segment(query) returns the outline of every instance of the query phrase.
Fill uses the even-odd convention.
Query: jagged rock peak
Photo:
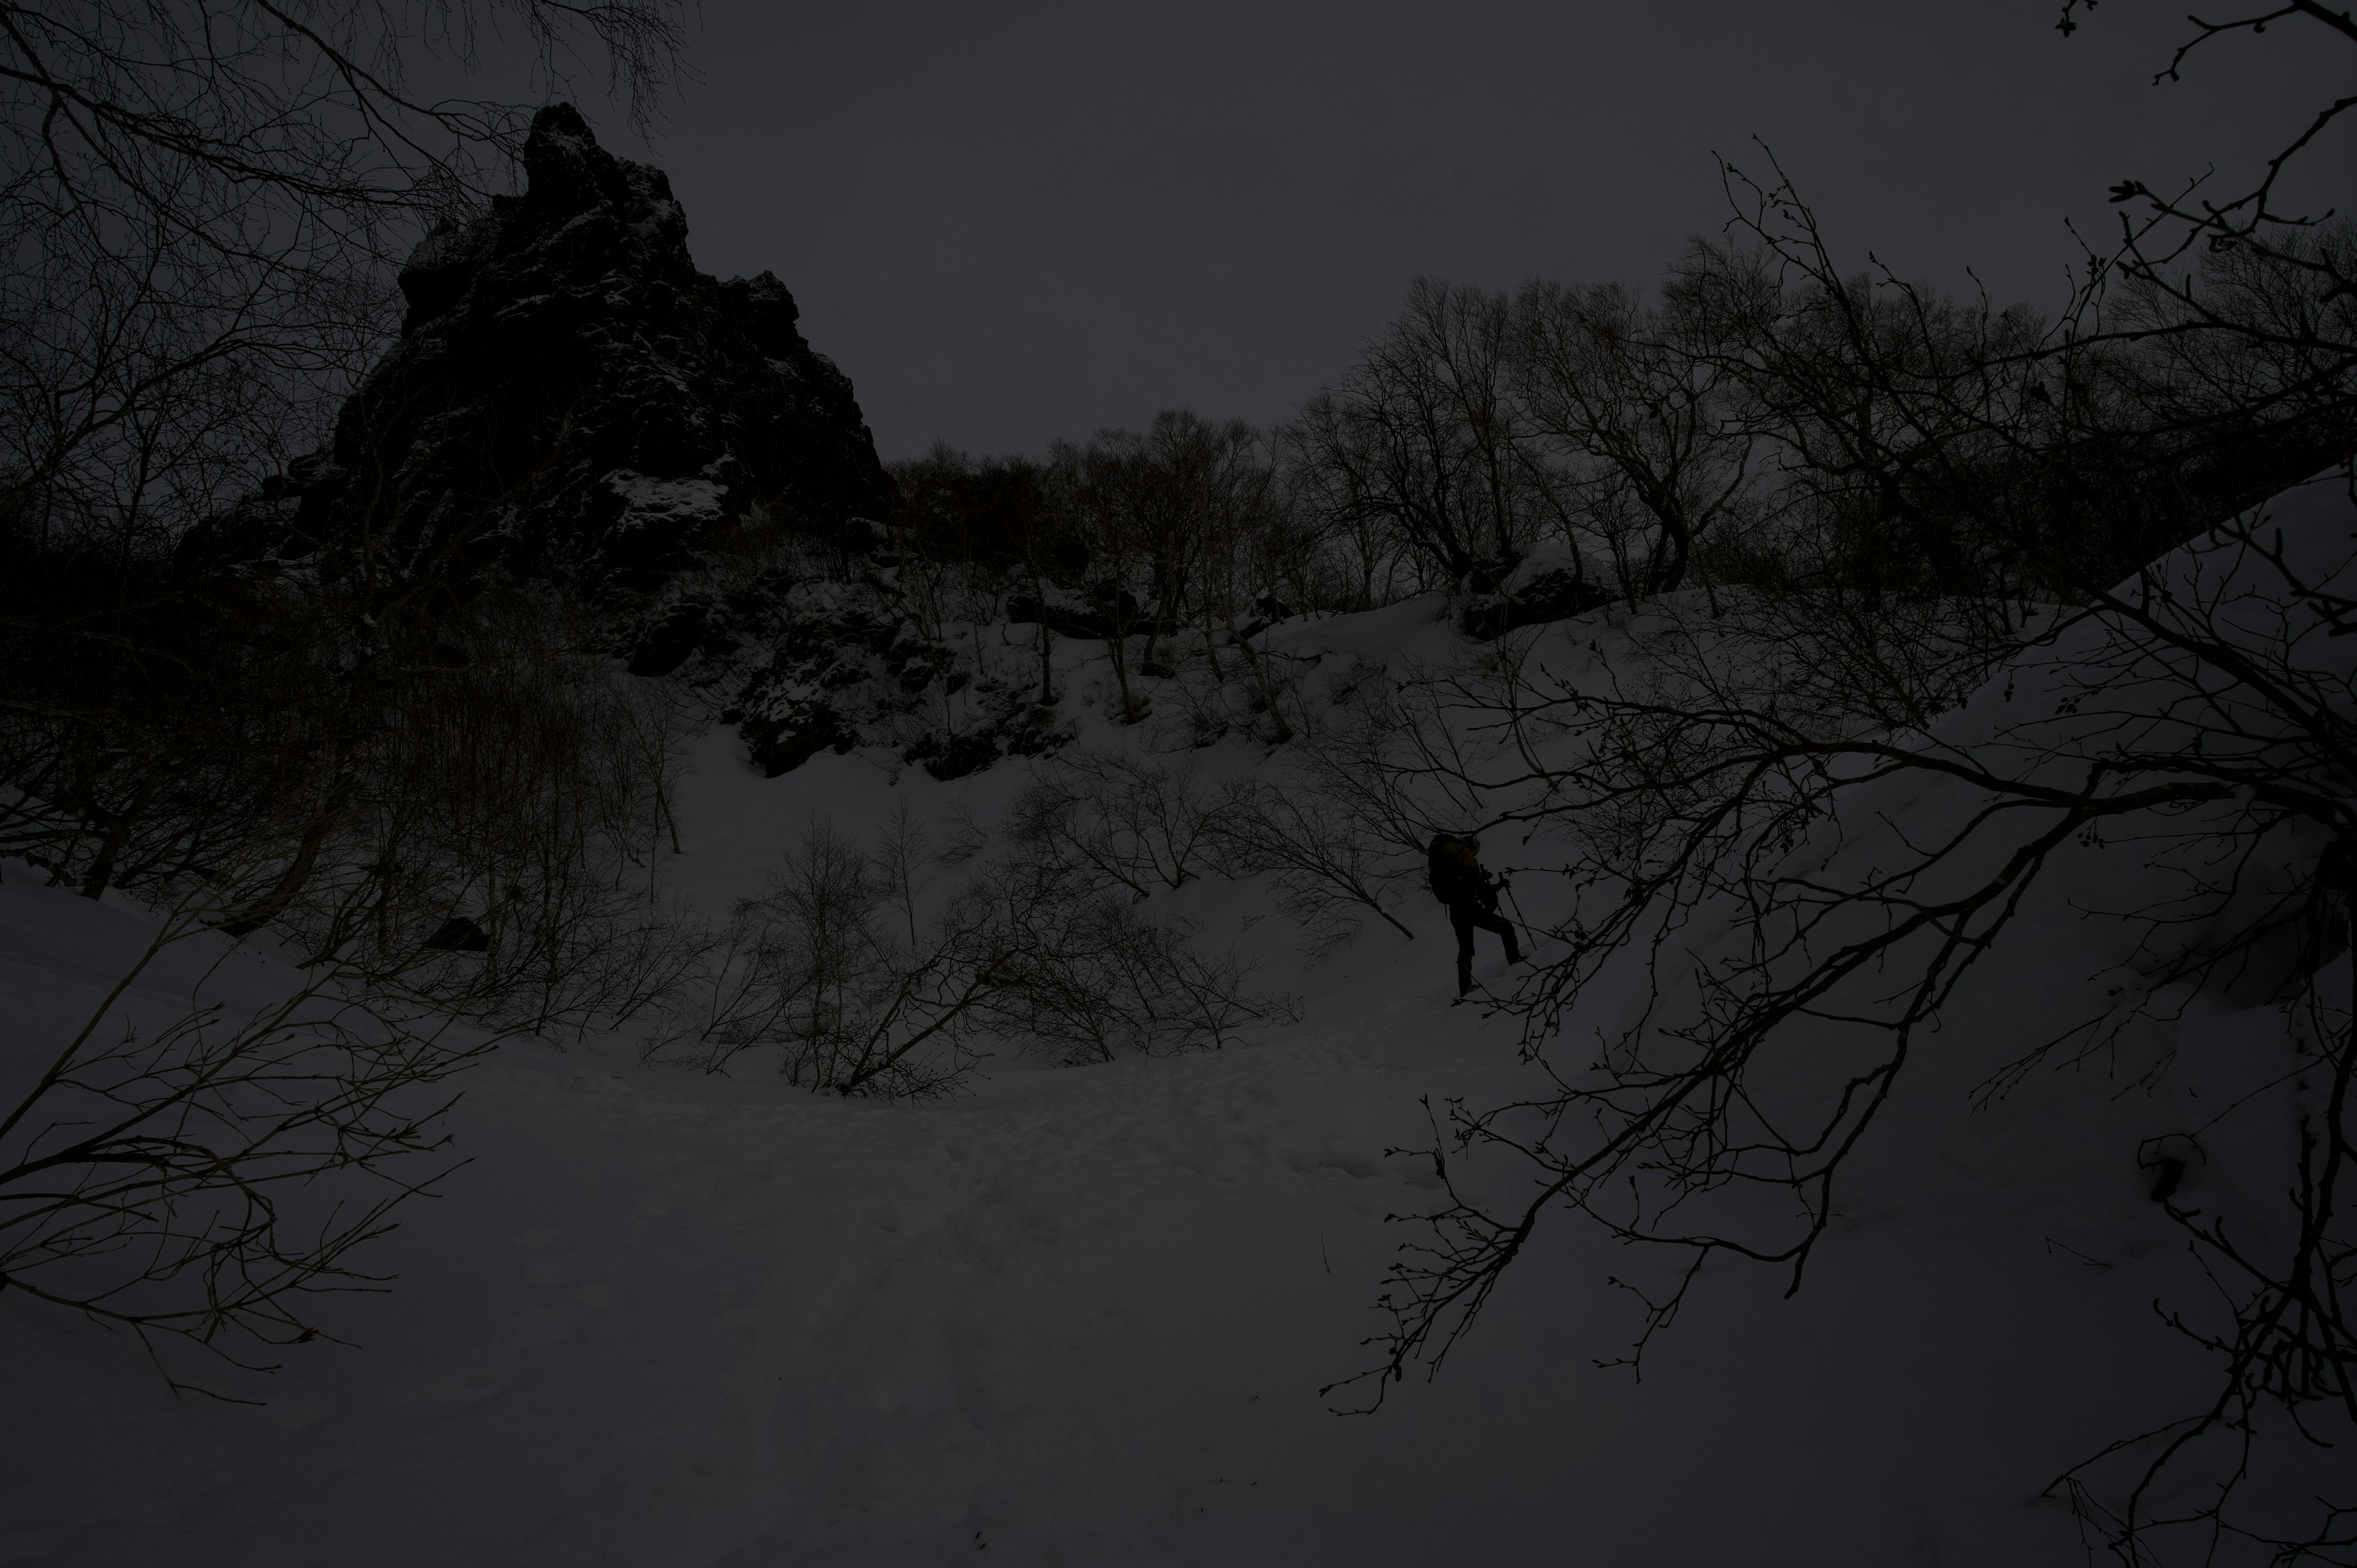
[[[494,197],[489,212],[462,224],[447,220],[418,245],[398,277],[409,308],[404,328],[404,337],[461,304],[467,288],[488,272],[496,283],[523,260],[549,282],[592,283],[618,270],[629,278],[665,280],[678,286],[698,278],[687,251],[687,220],[662,171],[616,157],[598,145],[587,123],[569,103],[546,106],[535,115],[522,155],[527,187],[521,195]]]
[[[862,537],[892,494],[847,379],[802,338],[793,296],[771,274],[718,283],[693,266],[685,215],[662,172],[608,154],[573,106],[554,103],[535,115],[523,154],[526,188],[462,223],[445,223],[421,242],[398,277],[408,306],[400,339],[341,411],[331,446],[296,466],[285,496],[295,504],[296,551],[333,542],[357,527],[394,542],[422,569],[491,556],[524,571],[568,577],[601,596],[649,592],[702,545],[758,508],[822,535]]]

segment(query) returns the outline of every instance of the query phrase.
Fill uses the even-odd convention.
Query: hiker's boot
[[[1468,962],[1460,962],[1458,968],[1458,993],[1460,998],[1469,994],[1473,986],[1471,965]]]

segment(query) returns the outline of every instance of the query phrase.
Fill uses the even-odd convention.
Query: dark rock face
[[[893,496],[847,379],[802,338],[793,298],[772,274],[717,283],[692,265],[685,218],[662,173],[605,153],[576,110],[559,103],[536,115],[524,153],[528,188],[463,225],[441,228],[420,245],[399,277],[409,307],[399,342],[342,410],[330,447],[296,466],[280,505],[294,500],[292,555],[367,528],[415,570],[467,560],[500,560],[521,571],[564,577],[601,599],[651,591],[701,545],[759,506],[823,537],[866,540]],[[670,634],[683,659],[696,632],[683,625]]]
[[[1092,599],[1069,590],[1051,590],[1044,601],[1038,596],[1016,594],[1007,600],[1006,615],[1010,624],[1041,623],[1057,635],[1089,640],[1109,640],[1118,624],[1131,636],[1144,636],[1157,624],[1128,589],[1122,589],[1114,600],[1101,593]]]
[[[753,763],[770,778],[792,770],[822,753],[877,746],[942,779],[963,777],[1007,755],[1034,756],[1056,750],[1074,738],[1075,726],[1036,699],[1039,689],[1033,653],[998,648],[997,633],[970,627],[946,640],[924,631],[895,565],[862,562],[856,576],[843,575],[832,559],[803,571],[780,564],[730,584],[689,574],[648,609],[627,641],[633,672],[668,675],[707,695],[720,722],[737,726]]]
[[[1619,596],[1587,577],[1576,562],[1535,555],[1506,572],[1486,576],[1477,574],[1469,580],[1458,624],[1469,636],[1491,640],[1517,628],[1567,618],[1617,601]]]
[[[798,725],[778,717],[765,717],[749,721],[743,726],[750,760],[770,779],[795,768],[829,746],[848,751],[858,737],[842,728],[840,715],[825,703],[812,703],[798,714]]]
[[[1029,680],[969,672],[964,650],[920,634],[892,542],[898,501],[846,379],[800,336],[794,300],[773,275],[718,282],[694,268],[684,217],[662,172],[609,156],[570,106],[553,105],[536,115],[523,156],[528,188],[467,222],[439,229],[418,247],[398,279],[408,306],[400,338],[341,411],[332,441],[191,543],[229,562],[306,559],[330,572],[367,538],[381,570],[459,580],[482,568],[552,582],[595,607],[596,636],[638,676],[673,679],[703,694],[741,735],[752,762],[774,777],[826,752],[883,746],[945,778],[1065,744],[1071,726],[1029,703]]]

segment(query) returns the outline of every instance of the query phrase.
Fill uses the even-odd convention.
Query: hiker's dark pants
[[[1458,972],[1459,994],[1470,990],[1475,929],[1493,931],[1502,938],[1509,963],[1517,961],[1520,956],[1516,929],[1491,907],[1469,898],[1448,905],[1449,918],[1458,939]]]

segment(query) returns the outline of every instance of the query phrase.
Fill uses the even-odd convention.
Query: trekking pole
[[[1517,899],[1512,892],[1511,875],[1501,876],[1500,886],[1507,899],[1513,908],[1517,924],[1530,939],[1533,948],[1535,949],[1535,930],[1521,909]]]

